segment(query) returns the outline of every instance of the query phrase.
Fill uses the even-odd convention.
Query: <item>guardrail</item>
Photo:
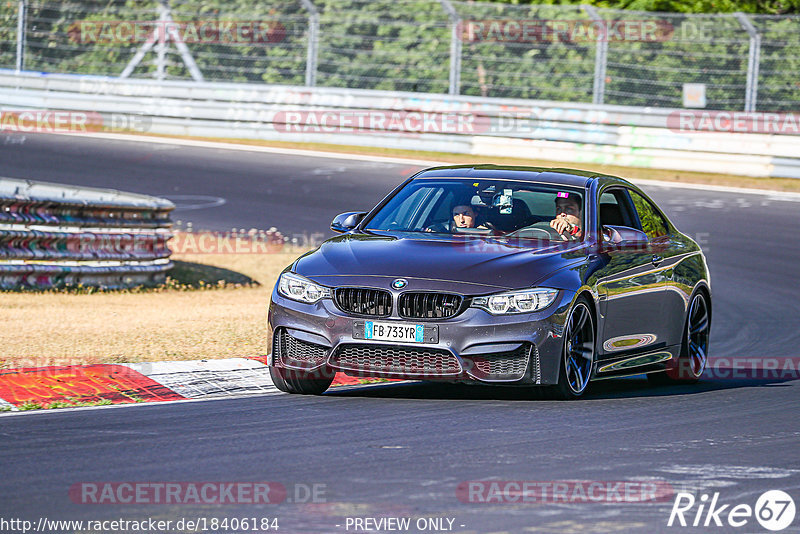
[[[21,73],[0,69],[0,100],[10,109],[78,110],[103,115],[106,131],[137,125],[139,130],[151,133],[358,145],[473,154],[483,156],[520,157],[586,164],[604,164],[768,177],[800,178],[800,117],[772,114],[773,124],[767,121],[770,115],[586,104],[383,91],[244,84],[140,80],[87,76]],[[733,131],[703,131],[703,117],[718,129],[720,113]],[[696,129],[681,123],[681,114],[688,114]],[[741,120],[752,133],[736,133]],[[333,120],[333,128],[318,121]],[[759,120],[765,124],[748,127]]]
[[[162,283],[172,265],[167,241],[172,236],[170,214],[175,205],[164,199],[110,190],[68,186],[0,177],[0,289],[46,288],[68,286],[99,286],[107,288],[121,288]]]

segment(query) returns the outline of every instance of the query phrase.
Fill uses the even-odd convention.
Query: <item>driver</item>
[[[550,221],[550,226],[561,234],[569,234],[575,239],[581,239],[583,235],[581,219],[581,201],[579,196],[573,193],[559,192],[555,200],[556,210],[555,218]]]

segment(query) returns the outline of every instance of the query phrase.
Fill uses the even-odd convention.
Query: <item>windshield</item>
[[[417,179],[409,183],[401,190],[366,223],[367,230],[498,236],[512,236],[522,239],[553,240],[573,240],[581,238],[584,219],[584,191],[579,189],[550,185],[500,180],[450,179]],[[558,217],[566,220],[566,229],[559,233],[550,223]]]

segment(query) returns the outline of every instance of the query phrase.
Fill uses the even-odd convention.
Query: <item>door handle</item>
[[[652,257],[652,263],[656,266],[663,261],[664,258],[656,254],[655,253]]]

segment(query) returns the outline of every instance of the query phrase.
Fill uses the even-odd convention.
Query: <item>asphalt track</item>
[[[672,502],[634,504],[569,502],[489,504],[459,501],[457,489],[464,481],[652,481],[699,495],[719,492],[719,504],[754,504],[762,492],[783,489],[800,505],[800,380],[743,376],[732,371],[692,386],[650,388],[642,377],[597,383],[585,400],[570,403],[546,401],[504,389],[441,386],[419,383],[341,390],[316,398],[282,395],[199,402],[0,416],[0,518],[60,519],[278,517],[281,532],[346,532],[346,517],[444,517],[454,519],[452,532],[766,532],[752,517],[745,527],[667,528]],[[218,150],[58,136],[27,136],[24,142],[0,142],[0,172],[2,176],[114,188],[169,197],[179,205],[176,217],[199,228],[215,229],[276,227],[288,235],[324,233],[333,214],[368,208],[418,166]],[[799,203],[772,196],[645,187],[680,229],[702,243],[711,266],[714,312],[710,353],[715,361],[798,357],[800,308],[796,278],[800,258]],[[290,489],[290,501],[277,505],[92,505],[72,503],[67,493],[71,485],[87,481],[278,481]],[[325,484],[324,502],[304,503],[292,495],[295,485]],[[800,532],[799,518],[784,532]],[[686,519],[693,521],[696,505]]]

